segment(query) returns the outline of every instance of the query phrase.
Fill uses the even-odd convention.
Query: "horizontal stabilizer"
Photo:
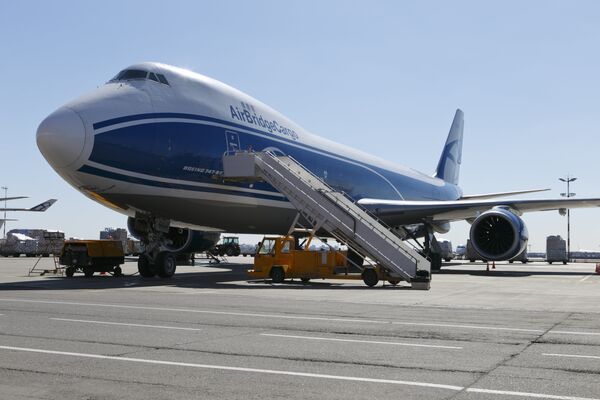
[[[546,188],[544,189],[534,189],[517,191],[503,192],[491,193],[487,194],[469,195],[463,195],[460,200],[479,200],[496,198],[501,197],[511,196],[515,195],[532,193],[548,191],[551,189]]]

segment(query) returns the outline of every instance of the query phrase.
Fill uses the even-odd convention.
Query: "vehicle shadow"
[[[346,282],[342,280],[327,280],[315,279],[305,284],[298,279],[286,281],[280,284],[273,284],[270,280],[256,279],[250,279],[245,272],[252,264],[202,264],[203,271],[177,273],[171,278],[144,278],[136,274],[118,277],[96,274],[88,279],[81,274],[68,278],[58,275],[46,274],[43,279],[34,279],[25,278],[19,281],[0,283],[0,291],[32,291],[73,290],[79,290],[83,289],[96,290],[121,288],[172,287],[206,289],[228,289],[245,290],[268,289],[276,290],[285,289],[316,289],[363,290],[406,290],[412,288],[405,283],[394,286],[385,281],[385,285],[380,281],[378,285],[372,288],[368,287],[359,279]],[[215,268],[215,271],[206,271],[207,268]]]
[[[70,278],[58,275],[47,274],[41,279],[33,279],[25,277],[18,281],[0,283],[0,291],[57,290],[79,290],[83,289],[96,290],[121,288],[172,287],[206,289],[228,289],[245,290],[268,289],[272,290],[289,289],[305,290],[309,289],[348,290],[412,290],[405,281],[396,286],[380,281],[378,285],[373,288],[367,287],[360,279],[350,280],[327,280],[315,279],[305,284],[298,279],[286,281],[280,284],[273,284],[270,280],[256,279],[250,279],[245,272],[252,264],[226,263],[219,264],[201,264],[202,269],[195,272],[183,272],[177,273],[171,278],[143,278],[137,274],[114,277],[110,275],[95,275],[89,279],[80,274]],[[465,275],[487,277],[512,277],[516,278],[531,276],[587,276],[594,272],[594,267],[590,264],[590,271],[562,271],[534,270],[535,266],[530,266],[524,271],[521,266],[507,270],[508,265],[502,264],[501,269],[486,271],[486,264],[454,264],[444,266],[440,271],[434,271],[433,283],[436,275]],[[469,265],[470,269],[460,267],[464,265]],[[473,265],[481,269],[472,269]]]

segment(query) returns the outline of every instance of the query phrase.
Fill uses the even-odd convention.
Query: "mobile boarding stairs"
[[[223,155],[224,177],[229,178],[242,178],[251,180],[262,179],[284,195],[303,217],[313,225],[313,232],[323,229],[340,241],[359,254],[367,257],[388,271],[390,275],[411,283],[413,289],[429,290],[431,277],[429,261],[418,253],[413,247],[405,243],[380,221],[366,211],[343,193],[336,191],[290,156],[277,156],[269,152],[236,152]]]

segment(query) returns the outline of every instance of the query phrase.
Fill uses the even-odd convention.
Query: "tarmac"
[[[237,257],[222,265],[179,266],[173,279],[139,278],[135,261],[125,263],[123,277],[102,276],[66,278],[52,273],[27,275],[36,258],[0,258],[0,399],[272,399],[276,398],[297,399],[600,399],[600,276],[594,273],[595,264],[498,264],[496,269],[486,273],[484,264],[449,263],[433,277],[430,291],[412,291],[407,284],[366,287],[361,281],[317,280],[305,285],[298,281],[275,284],[265,281],[248,281],[245,272],[253,259]],[[52,259],[41,259],[39,268],[52,270]]]

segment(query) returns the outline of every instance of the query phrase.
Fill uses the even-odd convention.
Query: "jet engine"
[[[471,243],[475,251],[485,260],[494,261],[509,260],[521,253],[526,247],[528,240],[528,232],[523,220],[509,209],[502,207],[496,207],[479,215],[472,224],[470,231],[470,237]]]
[[[220,235],[218,232],[207,232],[197,231],[185,228],[169,227],[168,232],[160,233],[163,238],[162,242],[168,251],[175,253],[189,253],[202,252],[211,248],[219,241]],[[130,217],[127,223],[129,231],[133,236],[139,239],[143,242],[148,243],[151,230],[145,221]]]

